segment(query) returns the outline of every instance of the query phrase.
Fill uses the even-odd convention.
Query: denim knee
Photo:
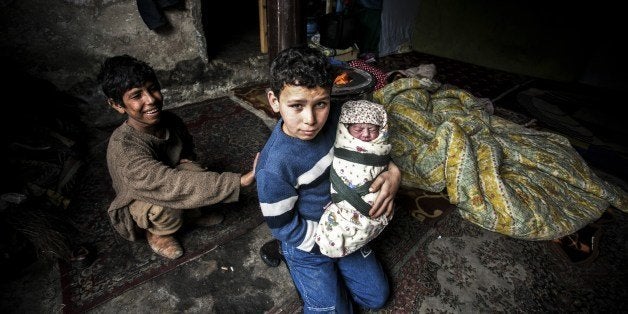
[[[389,296],[389,290],[387,287],[384,292],[384,290],[380,291],[380,293],[376,295],[371,296],[368,300],[362,300],[358,301],[362,307],[371,310],[378,310],[384,307],[386,304],[388,300]]]

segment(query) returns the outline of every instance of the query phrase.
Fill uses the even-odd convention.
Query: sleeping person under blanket
[[[330,173],[332,201],[325,210],[319,222],[316,233],[315,240],[323,254],[332,257],[340,257],[345,256],[359,249],[379,235],[388,223],[390,217],[383,215],[374,219],[369,217],[368,213],[378,194],[369,192],[369,187],[378,174],[386,169],[389,161],[389,153],[392,147],[388,142],[388,136],[387,113],[382,105],[366,100],[357,100],[344,103],[342,107],[334,147],[334,156]]]

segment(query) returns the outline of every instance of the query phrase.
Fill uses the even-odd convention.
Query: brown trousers
[[[139,227],[147,230],[153,234],[158,235],[167,235],[175,233],[182,225],[182,210],[166,208],[162,206],[155,205],[141,201],[135,199],[129,206],[129,210],[134,220]]]
[[[183,219],[193,219],[201,216],[201,211],[197,208],[184,210],[171,209],[141,201],[135,200],[129,204],[129,210],[134,220],[139,227],[157,235],[167,235],[175,233],[183,224]],[[179,164],[176,168],[180,170],[193,171],[204,171],[205,169],[195,162],[185,162]]]

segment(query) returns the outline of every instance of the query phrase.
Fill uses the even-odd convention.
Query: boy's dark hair
[[[278,98],[281,91],[285,85],[302,86],[309,88],[313,88],[318,86],[331,89],[334,77],[334,70],[328,60],[320,50],[304,46],[299,46],[285,49],[278,54],[272,62],[270,66],[270,88]]]
[[[124,105],[122,99],[125,92],[133,88],[142,86],[147,82],[153,82],[157,88],[160,88],[158,80],[153,68],[145,62],[125,54],[106,59],[102,65],[98,77],[102,90],[107,97],[120,104]]]

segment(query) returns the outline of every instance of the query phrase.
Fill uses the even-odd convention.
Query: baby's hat
[[[368,123],[384,127],[387,122],[387,115],[383,105],[366,100],[351,100],[344,103],[341,109],[340,120],[341,123],[349,124],[356,123]]]

